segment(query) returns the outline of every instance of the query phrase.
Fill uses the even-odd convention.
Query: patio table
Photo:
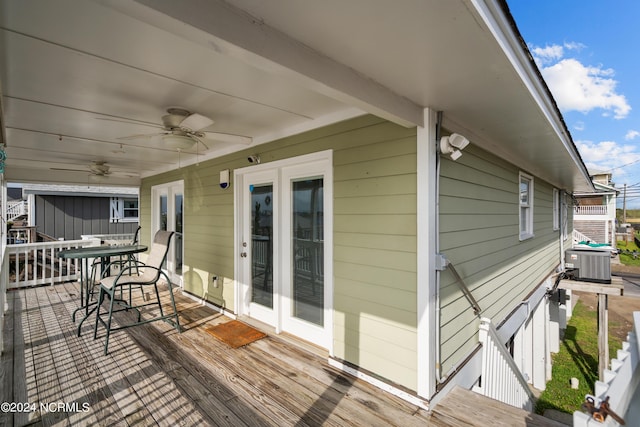
[[[89,259],[94,258],[98,258],[101,260],[102,272],[109,263],[111,257],[118,256],[122,257],[146,251],[148,247],[144,245],[139,245],[107,245],[86,247],[63,250],[58,253],[59,257],[65,259],[80,259],[82,263],[80,275],[80,307],[75,310],[72,315],[72,320],[75,322],[76,313],[84,309],[85,315],[78,325],[77,335],[80,336],[82,323],[97,309],[97,301],[90,303],[91,288],[93,285],[89,269]],[[94,307],[89,309],[92,305]]]

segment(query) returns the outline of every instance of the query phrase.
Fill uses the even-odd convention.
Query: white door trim
[[[162,184],[151,186],[151,206],[152,208],[151,217],[150,242],[153,242],[153,238],[155,234],[159,229],[160,225],[158,215],[160,208],[158,200],[160,194],[166,194],[169,212],[168,215],[175,219],[174,204],[176,193],[182,194],[183,201],[182,212],[183,217],[182,243],[181,247],[182,251],[182,259],[184,263],[184,236],[185,232],[184,215],[185,204],[184,189],[184,180],[178,180]],[[176,238],[174,237],[172,245],[167,261],[167,273],[173,282],[183,287],[183,274],[177,275],[174,270],[175,255],[174,251]],[[167,219],[167,226],[170,231],[175,231],[175,224]]]
[[[245,175],[260,172],[277,171],[278,183],[288,182],[290,178],[309,176],[323,176],[324,207],[324,249],[325,253],[324,266],[325,293],[324,298],[325,309],[324,316],[324,332],[314,337],[301,336],[301,338],[311,341],[327,349],[333,355],[333,150],[319,152],[238,169],[234,170],[234,204],[235,208],[234,229],[234,250],[235,298],[237,315],[248,314],[248,295],[250,291],[248,282],[243,279],[243,269],[241,261],[243,230],[243,190],[245,186]],[[284,260],[282,246],[277,251],[274,245],[274,283],[282,283],[286,268],[290,268],[290,263]],[[281,235],[285,232],[281,214],[274,218],[274,230],[276,221]],[[283,315],[279,312],[275,328],[277,334],[283,330]],[[276,194],[276,185],[274,182],[274,198],[281,207],[282,190],[279,186]],[[274,308],[280,309],[283,296],[280,292],[277,297],[280,301],[276,303],[274,294]]]

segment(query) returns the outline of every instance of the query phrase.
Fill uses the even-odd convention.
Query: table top
[[[148,247],[144,245],[117,245],[111,246],[103,245],[101,246],[93,246],[69,249],[60,251],[57,255],[62,258],[93,258],[132,254],[146,251]]]

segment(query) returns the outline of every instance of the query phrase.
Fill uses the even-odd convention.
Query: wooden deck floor
[[[453,427],[481,427],[485,426],[500,427],[566,427],[565,425],[545,417],[513,407],[465,389],[459,387],[455,387],[432,411],[429,425]]]
[[[75,335],[76,325],[71,320],[71,314],[78,305],[78,290],[76,282],[8,292],[9,311],[5,319],[5,346],[0,363],[0,401],[34,405],[24,412],[12,413],[0,411],[0,425],[118,425],[145,426],[149,425],[294,426],[418,426],[431,425],[426,412],[329,366],[325,359],[272,335],[238,349],[231,349],[205,332],[204,326],[229,321],[226,317],[183,296],[178,297],[180,319],[185,329],[180,335],[166,323],[158,322],[113,333],[108,356],[102,356],[103,339],[93,340],[93,316],[83,327],[81,338]]]

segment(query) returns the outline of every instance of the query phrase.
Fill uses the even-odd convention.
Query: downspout
[[[559,214],[560,216],[560,228],[559,233],[560,247],[561,271],[565,271],[565,254],[564,240],[565,233],[568,239],[569,237],[568,229],[569,215],[569,209],[573,207],[568,206],[567,199],[568,194],[564,189],[561,193],[560,210]]]
[[[560,257],[561,263],[560,267],[563,271],[565,267],[564,250],[564,229],[567,225],[563,222],[563,212],[565,200],[565,192],[561,191],[559,194],[560,199],[559,201],[559,210],[558,215],[560,216],[559,221],[560,225],[559,230],[559,235]],[[567,220],[568,223],[568,217]]]
[[[438,110],[436,121],[436,128],[435,137],[436,151],[435,190],[435,253],[437,257],[440,252],[440,230],[439,225],[440,209],[439,205],[440,199],[440,181],[441,155],[439,147],[439,143],[441,136],[441,132],[443,112]],[[436,276],[435,295],[435,341],[436,345],[435,358],[436,383],[442,383],[441,356],[440,333],[440,320],[441,316],[440,309],[440,287],[442,270],[436,267],[435,278]]]

